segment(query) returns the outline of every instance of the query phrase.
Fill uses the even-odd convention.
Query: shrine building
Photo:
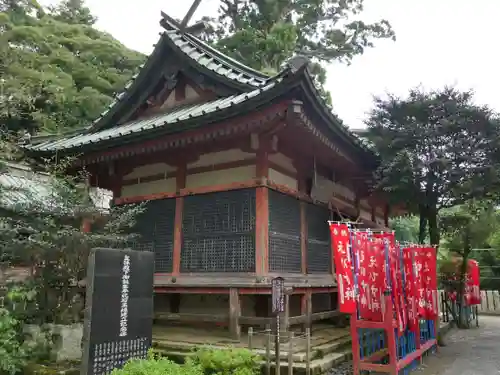
[[[91,185],[112,191],[114,204],[121,205],[147,201],[145,212],[138,219],[137,231],[141,237],[133,247],[155,252],[155,311],[157,319],[192,324],[202,323],[228,325],[233,336],[238,337],[242,326],[265,324],[271,315],[270,283],[273,276],[282,276],[289,291],[284,325],[304,324],[337,316],[336,285],[328,222],[342,218],[358,219],[368,228],[387,228],[391,208],[382,197],[371,194],[367,181],[378,164],[376,155],[339,120],[323,102],[310,74],[307,59],[294,57],[278,75],[268,76],[226,56],[203,42],[188,30],[181,32],[168,16],[164,15],[161,24],[165,29],[149,58],[112,104],[87,128],[78,134],[55,140],[33,141],[27,148],[32,155],[39,157],[58,157],[79,155],[77,168],[84,167],[91,173]]]

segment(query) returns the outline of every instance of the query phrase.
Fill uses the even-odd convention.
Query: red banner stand
[[[420,343],[420,334],[416,334],[416,350],[398,360],[396,341],[397,322],[394,318],[394,313],[392,300],[390,295],[386,292],[384,296],[385,311],[382,322],[363,320],[358,319],[355,313],[351,315],[351,331],[353,351],[353,375],[360,375],[360,371],[374,371],[394,375],[398,375],[400,371],[417,359],[421,359],[424,354],[434,346],[437,346],[437,332],[434,332],[433,338],[428,340],[423,344]],[[358,332],[359,328],[383,330],[386,336],[387,347],[369,355],[361,359],[360,354],[360,342]],[[375,363],[389,356],[389,360],[387,364]],[[434,324],[434,330],[438,329],[438,325]]]

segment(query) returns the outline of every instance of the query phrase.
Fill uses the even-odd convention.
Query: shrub
[[[148,358],[144,360],[136,359],[130,361],[125,364],[123,368],[113,370],[112,375],[204,375],[201,366],[197,365],[190,361],[184,364],[178,364],[167,359],[167,358],[156,356],[150,351]]]
[[[23,345],[20,339],[19,330],[20,324],[18,320],[14,318],[10,312],[6,309],[0,307],[0,374],[7,374],[12,375],[20,372],[24,367],[29,356],[29,353]]]
[[[195,364],[201,366],[205,375],[258,375],[260,372],[260,357],[256,355],[251,351],[247,349],[229,349],[225,350],[215,349],[207,347],[197,350],[194,355],[190,360]]]
[[[251,351],[244,349],[230,349],[226,350],[207,348],[202,348],[194,353],[192,357],[187,357],[185,364],[178,364],[167,359],[159,356],[150,351],[147,359],[143,360],[136,359],[127,362],[123,368],[113,370],[112,375],[256,375],[260,374],[259,356],[254,355]]]

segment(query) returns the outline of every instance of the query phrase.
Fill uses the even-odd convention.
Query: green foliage
[[[111,101],[114,93],[121,90],[144,59],[143,55],[128,49],[108,34],[96,30],[91,26],[95,20],[81,0],[67,0],[46,11],[28,1],[22,3],[3,0],[0,6],[0,58],[0,77],[3,81],[0,85],[0,123],[12,130],[27,129],[31,131],[38,130],[54,133],[89,125]]]
[[[358,17],[362,11],[364,0],[335,1],[325,0],[222,0],[218,17],[205,19],[210,26],[203,35],[208,41],[213,42],[218,49],[256,69],[264,71],[279,71],[283,63],[295,54],[305,55],[314,61],[313,69],[316,73],[317,82],[321,85],[325,84],[326,74],[320,64],[336,61],[350,62],[352,58],[363,53],[366,48],[373,47],[373,40],[383,38],[394,38],[394,33],[388,22],[384,20],[370,24],[360,21]]]
[[[155,356],[150,352],[146,360],[132,360],[128,362],[120,369],[116,369],[112,371],[111,375],[204,375],[201,366],[193,364],[192,362],[188,361],[184,364],[178,364],[162,357]]]
[[[441,90],[428,92],[417,89],[411,90],[407,98],[401,98],[391,95],[384,99],[378,98],[368,121],[368,136],[375,146],[381,157],[381,165],[377,174],[378,188],[388,193],[389,197],[399,203],[404,203],[411,212],[420,216],[429,229],[429,237],[432,244],[439,244],[438,214],[441,209],[462,204],[470,200],[487,198],[498,193],[500,157],[499,149],[500,129],[497,116],[490,108],[474,104],[472,92],[461,92],[453,88],[445,88]]]
[[[259,357],[247,349],[239,349],[233,348],[225,350],[215,349],[208,347],[199,349],[192,358],[193,364],[201,366],[205,375],[258,375],[260,372]]]
[[[19,338],[20,322],[12,316],[12,315],[6,308],[0,308],[0,374],[13,375],[20,372],[26,364],[30,353],[23,346]]]
[[[93,25],[98,20],[91,13],[89,8],[85,6],[83,0],[65,0],[58,4],[57,6],[49,8],[52,16],[57,20],[70,24],[74,24]]]
[[[146,360],[131,360],[121,369],[115,369],[111,375],[218,375],[257,375],[261,372],[259,362],[260,358],[247,349],[230,349],[224,350],[207,348],[203,348],[196,351],[192,357],[187,358],[185,364],[177,364],[167,359],[154,354],[150,351]]]
[[[481,248],[490,247],[489,243],[491,237],[499,228],[499,221],[500,217],[495,205],[489,202],[471,200],[465,204],[446,209],[441,212],[440,223],[444,237],[441,245],[446,248],[451,252],[455,253],[464,258],[468,258],[471,252],[475,248]]]
[[[412,216],[398,217],[391,219],[389,224],[390,228],[395,231],[396,240],[402,242],[419,243],[419,218],[413,215]]]
[[[85,278],[88,254],[92,247],[110,247],[121,248],[127,246],[135,237],[132,230],[135,224],[135,218],[143,209],[143,205],[112,207],[108,209],[96,207],[95,192],[83,181],[89,181],[85,171],[71,175],[66,174],[72,164],[72,160],[63,160],[54,166],[49,160],[35,173],[26,168],[23,178],[12,178],[11,188],[0,186],[0,208],[3,212],[0,221],[0,258],[2,267],[19,266],[29,266],[33,271],[29,287],[34,293],[23,318],[23,322],[48,323],[69,323],[81,320],[84,303],[81,293],[81,283]],[[92,232],[82,232],[83,220],[93,222]]]

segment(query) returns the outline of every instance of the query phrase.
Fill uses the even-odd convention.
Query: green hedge
[[[150,353],[147,360],[131,360],[121,369],[117,369],[112,372],[112,375],[260,375],[260,357],[245,349],[230,349],[224,350],[208,348],[201,348],[191,356],[187,358],[185,364],[178,364],[166,358]]]

